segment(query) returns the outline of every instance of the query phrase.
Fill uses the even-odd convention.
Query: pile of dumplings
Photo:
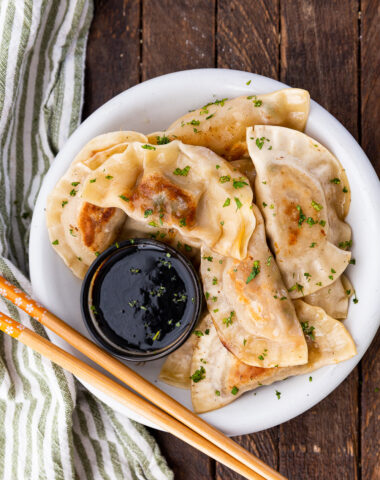
[[[343,166],[322,144],[302,133],[308,118],[310,99],[307,91],[290,88],[267,94],[216,100],[178,119],[164,131],[146,135],[129,131],[113,132],[96,137],[82,149],[50,195],[47,204],[47,226],[53,248],[77,277],[82,278],[97,255],[114,242],[136,237],[153,238],[172,245],[188,256],[200,272],[207,306],[199,324],[185,344],[166,358],[160,374],[161,380],[178,387],[190,388],[194,411],[205,412],[219,408],[231,402],[247,391],[291,376],[311,372],[323,366],[347,360],[356,354],[355,344],[341,320],[345,319],[353,289],[343,273],[351,261],[351,230],[345,220],[350,204],[350,188]]]

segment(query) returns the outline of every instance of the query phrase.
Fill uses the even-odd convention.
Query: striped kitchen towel
[[[21,272],[27,273],[28,263],[27,254],[29,227],[32,212],[42,180],[57,152],[71,133],[79,125],[82,104],[85,50],[88,31],[92,16],[92,4],[90,0],[1,0],[0,7],[0,273],[30,294],[30,285]],[[8,336],[0,335],[0,480],[60,479],[171,479],[173,476],[154,441],[144,428],[113,411],[90,394],[69,374]],[[42,335],[46,335],[42,326],[0,297],[0,309]]]

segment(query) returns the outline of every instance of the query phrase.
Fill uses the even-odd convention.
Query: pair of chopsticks
[[[68,371],[162,428],[248,479],[257,480],[287,480],[283,476],[264,463],[228,437],[223,434],[169,396],[65,323],[0,275],[0,294],[59,336],[76,349],[142,396],[141,397],[100,372],[4,314],[0,312],[0,330],[8,334]]]

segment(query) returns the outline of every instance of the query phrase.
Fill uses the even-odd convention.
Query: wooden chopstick
[[[253,471],[245,465],[186,426],[160,409],[97,370],[52,343],[3,313],[0,313],[0,329],[6,333],[76,376],[92,385],[125,405],[136,413],[145,417],[197,449],[206,453],[211,457],[227,466],[247,479],[262,480],[262,476]]]
[[[226,451],[246,466],[268,480],[285,480],[287,479],[232,440],[210,425],[164,392],[143,378],[120,361],[110,355],[101,348],[75,330],[9,282],[0,275],[0,294],[9,300],[59,336],[72,346],[99,365],[107,371],[176,419],[221,449]]]

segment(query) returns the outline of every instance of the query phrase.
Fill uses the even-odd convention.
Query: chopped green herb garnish
[[[322,226],[325,226],[326,225],[326,221],[324,220],[320,220],[319,224]]]
[[[246,85],[250,85],[251,84],[251,80],[250,80],[246,82]]]
[[[248,185],[248,183],[244,181],[244,178],[240,178],[238,179],[233,179],[233,186],[235,189],[242,188]]]
[[[312,199],[311,206],[317,211],[321,211],[323,208],[323,206],[319,204],[313,200]]]
[[[351,260],[350,258],[349,264],[355,265],[356,263],[356,261],[353,257]]]
[[[62,208],[69,202],[65,200],[61,202],[63,203],[61,204],[62,206]]]
[[[343,192],[344,193],[348,193],[348,190],[346,186],[344,186],[342,190]]]
[[[289,292],[294,291],[298,291],[302,293],[303,293],[303,289],[304,287],[298,283],[294,284],[290,289],[288,289]]]
[[[262,203],[262,204],[264,208],[267,207],[267,203],[263,202]]]
[[[219,179],[220,183],[225,183],[230,181],[231,179],[232,178],[228,175],[224,176],[221,176]]]
[[[309,247],[312,248],[313,248],[317,245],[316,242],[312,242]]]
[[[165,134],[161,137],[162,136],[158,136],[156,137],[157,143],[158,145],[162,145],[167,144],[171,141],[170,140]]]
[[[233,388],[231,390],[231,394],[236,395],[238,393],[239,389],[235,386],[233,386]]]
[[[261,261],[258,260],[254,261],[252,269],[249,275],[246,280],[246,284],[250,283],[260,272],[260,262]]]
[[[213,277],[212,282],[213,285],[217,285],[218,281],[216,277]]]
[[[191,376],[191,380],[195,383],[197,383],[202,380],[206,377],[206,371],[204,367],[202,366],[194,372]]]
[[[153,214],[153,210],[151,209],[146,209],[144,213],[144,218],[146,218],[151,215]]]
[[[204,336],[203,332],[200,330],[196,330],[192,333],[198,337]]]
[[[301,322],[302,329],[305,335],[309,337],[311,340],[315,340],[314,333],[315,327],[311,326],[309,326],[309,322]]]
[[[264,144],[265,138],[266,137],[262,137],[260,138],[256,138],[256,146],[261,150]]]
[[[142,145],[141,148],[148,150],[156,150],[156,147],[155,147],[151,145],[145,144],[146,145]]]
[[[114,178],[113,176],[109,175],[108,174],[105,178],[108,180],[110,180]]]
[[[271,261],[273,257],[271,256],[270,256],[267,258],[266,265],[269,266],[271,265]]]
[[[239,209],[242,207],[242,204],[239,198],[238,197],[234,197],[235,202],[238,210]]]
[[[211,256],[203,256],[202,258],[210,262],[214,261],[213,260],[213,257]]]
[[[224,203],[223,206],[224,207],[228,207],[230,204],[230,198],[227,198]]]
[[[53,241],[52,244],[55,245],[59,245],[59,240],[57,239]]]
[[[281,391],[280,393],[277,389],[275,392],[275,393],[278,399],[279,401],[281,397]]]
[[[96,178],[94,179],[90,179],[89,183],[90,182],[91,183],[95,183],[96,182]]]
[[[71,185],[75,187],[79,185],[81,183],[79,182],[72,182]]]
[[[302,223],[306,220],[306,216],[304,214],[300,205],[296,205],[296,209],[298,210],[299,214],[298,225],[301,226],[302,226]]]
[[[334,179],[330,179],[330,183],[339,184],[341,183],[339,182],[341,182],[339,178],[332,178]]]
[[[223,319],[223,324],[225,324],[227,328],[228,327],[233,324],[233,318],[235,314],[235,312],[233,311],[231,311],[229,316]]]
[[[130,201],[130,199],[124,195],[119,195],[119,199],[120,198],[125,201],[128,202]]]
[[[220,396],[220,391],[219,390],[215,390],[215,394],[216,396]]]
[[[96,315],[98,313],[96,307],[93,305],[91,305],[90,308],[92,312]]]
[[[77,191],[74,189],[73,188],[70,192],[70,196],[74,196],[72,197],[76,196]]]
[[[158,330],[153,337],[152,341],[153,339],[153,341],[158,340],[161,332],[161,330]]]
[[[184,218],[180,219],[179,224],[181,227],[185,227],[186,225],[186,220],[187,219]]]
[[[338,244],[339,248],[344,249],[348,248],[352,246],[352,240],[348,240],[350,241],[343,241]]]
[[[187,166],[182,169],[181,169],[177,167],[173,172],[173,174],[181,176],[187,176],[191,167],[189,166]]]

